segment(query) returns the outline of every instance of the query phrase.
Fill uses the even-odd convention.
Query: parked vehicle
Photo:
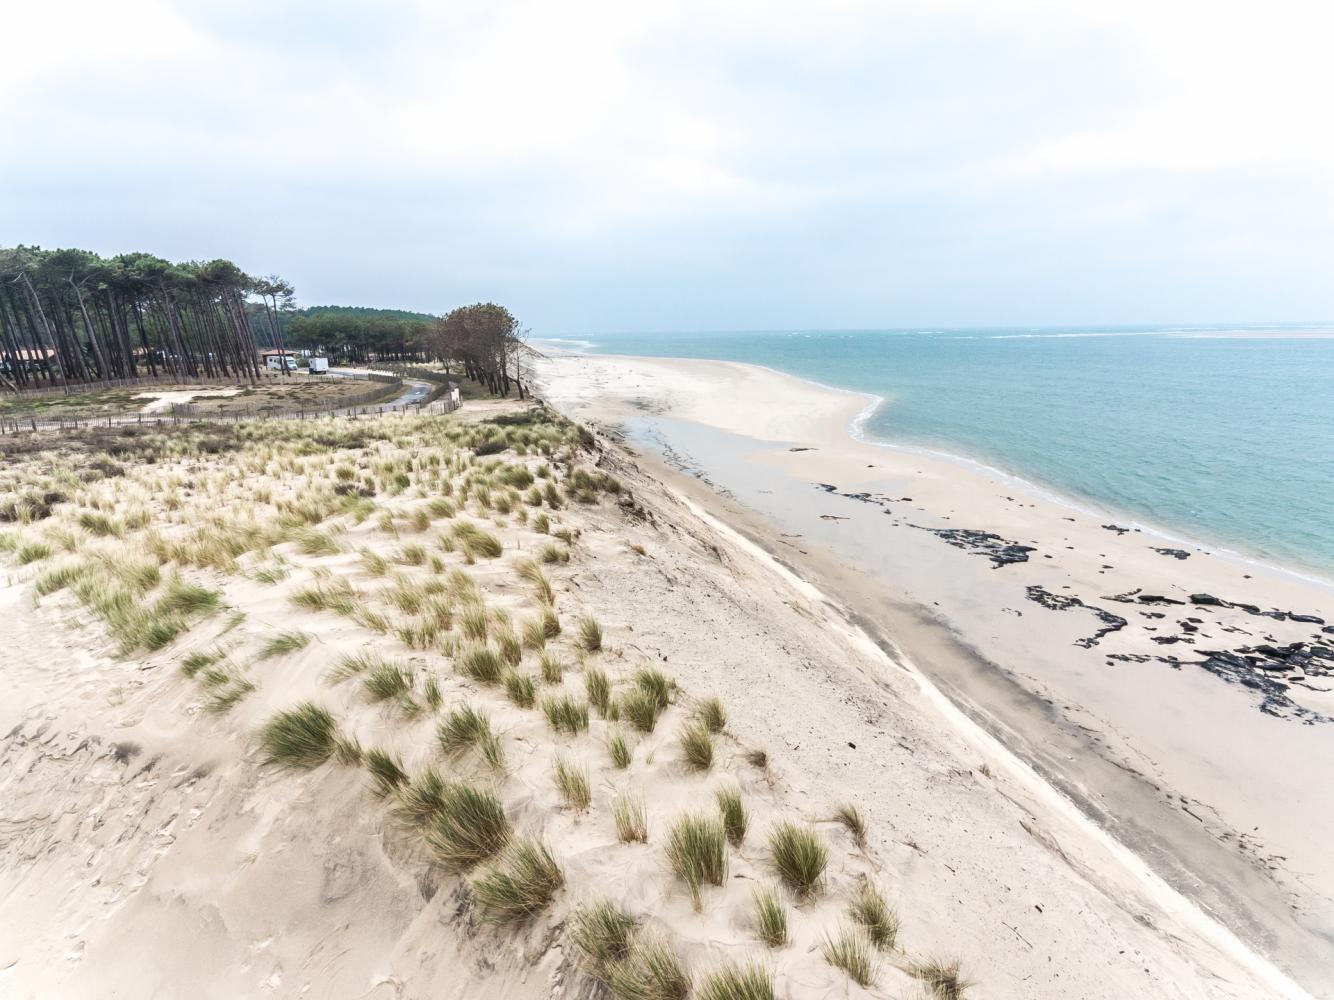
[[[286,370],[294,372],[297,368],[297,363],[295,358],[289,355],[269,355],[266,360],[266,366],[269,370],[280,371]]]
[[[329,366],[328,359],[324,357],[311,357],[308,361],[308,370],[310,374],[322,374],[327,372]]]

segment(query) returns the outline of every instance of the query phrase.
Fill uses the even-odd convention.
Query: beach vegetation
[[[866,820],[857,806],[849,802],[845,802],[836,807],[835,818],[851,835],[858,848],[865,848],[868,829]]]
[[[624,790],[612,798],[611,811],[619,842],[625,843],[634,842],[645,843],[648,838],[647,818],[643,796],[635,792]]]
[[[503,681],[507,696],[511,702],[520,708],[528,709],[534,706],[536,698],[536,690],[534,681],[531,676],[511,670],[505,673]]]
[[[666,848],[667,858],[674,872],[687,886],[696,910],[700,905],[700,889],[705,882],[720,887],[727,877],[728,862],[725,832],[720,822],[713,817],[702,815],[684,815],[678,819],[670,831]]]
[[[815,894],[822,884],[825,869],[828,862],[828,850],[823,841],[813,829],[785,821],[776,826],[770,834],[769,846],[772,865],[788,888],[800,899],[805,899]]]
[[[874,948],[867,934],[860,928],[841,928],[834,936],[825,936],[821,944],[821,954],[830,966],[843,970],[855,983],[864,988],[873,987],[878,977],[878,970]]]
[[[961,966],[959,960],[935,957],[912,961],[906,970],[908,974],[923,982],[931,994],[932,1000],[962,1000],[966,992],[972,984],[961,976]]]
[[[501,659],[494,650],[487,646],[474,646],[464,651],[457,659],[459,669],[472,680],[485,684],[495,684],[500,681],[504,671]]]
[[[614,767],[618,769],[624,769],[628,768],[632,760],[633,751],[628,739],[620,729],[616,728],[608,736],[606,742],[607,751]]]
[[[686,1000],[691,990],[691,976],[675,950],[662,935],[641,933],[636,936],[628,955],[610,969],[605,983],[614,1000]]]
[[[712,739],[708,728],[700,722],[686,724],[679,733],[678,740],[682,755],[682,761],[687,771],[707,771],[712,767],[714,756]]]
[[[728,963],[706,976],[698,992],[698,1000],[774,1000],[774,990],[771,972],[763,966],[753,963]]]
[[[338,729],[337,723],[327,709],[310,702],[305,702],[292,709],[279,712],[262,726],[258,735],[260,745],[264,752],[266,762],[292,768],[309,769],[324,763],[332,756]]]
[[[542,709],[552,728],[570,735],[575,735],[589,728],[589,713],[587,703],[578,701],[569,695],[562,696],[548,696],[542,700]]]
[[[564,666],[557,656],[544,652],[541,656],[539,662],[540,671],[543,681],[549,684],[560,684],[563,678]]]
[[[386,797],[395,791],[407,781],[407,775],[397,757],[382,749],[373,748],[364,752],[363,761],[371,777],[373,793],[378,797]]]
[[[466,871],[491,858],[504,848],[510,839],[512,830],[500,801],[494,793],[466,782],[448,782],[438,794],[438,805],[434,808],[426,836],[436,859],[448,872]]]
[[[585,651],[590,653],[600,651],[603,645],[603,635],[601,627],[597,620],[591,617],[583,617],[579,623],[579,646]]]
[[[608,899],[578,905],[570,916],[571,939],[585,969],[595,977],[605,980],[613,968],[628,957],[633,943],[637,922],[634,918]]]
[[[594,667],[589,667],[584,673],[585,688],[589,704],[595,708],[601,717],[605,718],[609,715],[611,708],[611,685],[607,675],[604,671]]]
[[[496,923],[514,923],[528,919],[546,907],[564,883],[564,873],[548,848],[538,841],[526,839],[513,843],[505,849],[497,863],[476,875],[471,881],[470,888],[486,919]]]
[[[591,793],[587,769],[564,754],[557,754],[553,764],[553,775],[558,790],[565,804],[576,811],[582,811],[588,808],[591,801]]]
[[[772,886],[756,887],[753,894],[757,931],[760,938],[769,948],[776,948],[784,946],[788,940],[787,913],[786,908],[778,892]]]
[[[258,658],[263,659],[273,658],[303,649],[311,640],[311,635],[296,629],[272,637],[265,642],[259,651]]]
[[[619,703],[620,715],[637,730],[646,734],[654,731],[661,708],[659,701],[653,693],[638,687],[622,694]]]
[[[740,847],[747,833],[748,819],[740,789],[734,786],[725,786],[715,790],[715,799],[728,841],[734,847]]]
[[[705,725],[710,733],[719,734],[726,728],[727,714],[724,703],[718,697],[711,697],[702,701],[699,705],[696,713],[701,722]]]
[[[895,946],[900,925],[898,916],[875,885],[868,878],[861,882],[848,905],[848,916],[864,929],[874,947],[882,951],[892,950]]]

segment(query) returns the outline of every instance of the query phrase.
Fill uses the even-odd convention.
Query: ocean
[[[732,360],[766,366],[795,376],[882,398],[859,422],[857,432],[872,440],[925,448],[982,463],[1143,524],[1326,579],[1334,579],[1334,339],[1325,328],[1282,327],[997,329],[731,332],[592,335],[548,343],[597,353]]]

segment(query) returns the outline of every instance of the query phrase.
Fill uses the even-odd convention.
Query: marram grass
[[[425,836],[439,862],[447,871],[458,872],[466,871],[496,855],[510,840],[511,828],[500,800],[493,792],[464,782],[450,782],[440,792]]]
[[[828,850],[822,839],[813,829],[785,821],[776,826],[770,834],[769,845],[772,865],[782,880],[799,899],[805,899],[815,894],[823,883],[824,872],[828,862]]]
[[[337,723],[327,709],[306,701],[292,709],[280,712],[261,727],[258,737],[267,762],[294,768],[309,769],[324,763],[333,755],[338,731]]]
[[[686,815],[679,818],[669,833],[666,851],[668,860],[674,872],[686,885],[697,910],[700,905],[700,890],[705,882],[721,887],[727,877],[728,863],[725,833],[721,823],[712,817],[700,815]]]
[[[771,948],[783,947],[788,942],[787,912],[779,893],[772,887],[757,887],[753,893],[757,932],[761,941]]]
[[[774,1000],[774,991],[772,975],[765,967],[752,962],[742,964],[730,962],[706,976],[697,994],[698,1000]]]
[[[591,975],[605,980],[613,968],[629,956],[637,923],[634,918],[610,900],[603,899],[577,906],[570,917],[571,938],[581,963]]]
[[[822,955],[828,964],[843,971],[856,983],[864,988],[873,987],[878,977],[878,968],[875,956],[875,948],[863,928],[842,928],[834,935],[825,937],[821,945]]]
[[[564,885],[564,873],[547,847],[538,841],[525,839],[510,844],[495,863],[477,874],[470,882],[471,891],[485,918],[494,923],[516,923],[528,919],[549,905],[556,892]]]

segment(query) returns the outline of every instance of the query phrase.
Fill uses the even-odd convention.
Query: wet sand
[[[543,369],[549,400],[570,415],[615,430],[675,487],[841,601],[884,646],[913,661],[952,700],[1179,891],[1320,996],[1334,991],[1334,865],[1324,844],[1334,811],[1322,779],[1334,765],[1333,661],[1285,655],[1334,645],[1334,595],[1317,582],[1169,538],[984,468],[937,456],[858,441],[847,432],[868,400],[751,366],[714,362],[569,356],[552,358]],[[1255,651],[1259,646],[1285,654],[1281,660]]]

